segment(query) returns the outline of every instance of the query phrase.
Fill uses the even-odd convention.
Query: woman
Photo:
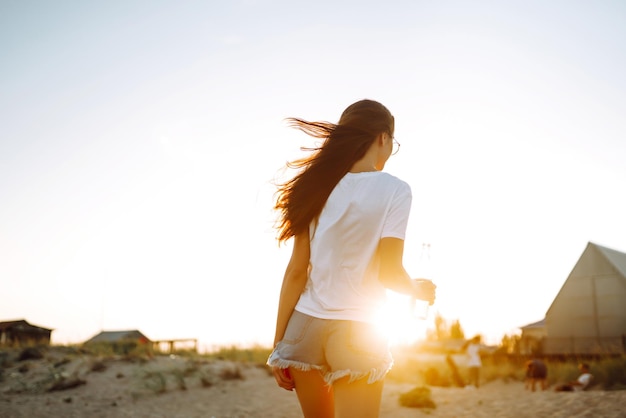
[[[481,343],[481,335],[476,335],[470,340],[465,343],[464,348],[466,350],[468,358],[469,386],[470,387],[478,388],[480,381],[480,370],[482,366],[481,353],[482,348]]]
[[[295,390],[305,417],[378,417],[384,378],[392,363],[387,341],[376,332],[373,321],[385,298],[385,287],[433,303],[435,296],[435,286],[429,280],[411,280],[402,263],[404,240],[411,202],[411,189],[406,183],[381,171],[394,150],[394,116],[381,104],[371,100],[362,100],[351,105],[344,111],[338,123],[310,122],[295,118],[288,119],[291,125],[314,137],[323,140],[322,146],[314,149],[309,157],[290,163],[289,167],[299,169],[297,175],[279,187],[275,208],[279,211],[278,238],[280,243],[294,237],[292,254],[284,276],[280,296],[273,352],[268,360],[279,386],[288,390]]]

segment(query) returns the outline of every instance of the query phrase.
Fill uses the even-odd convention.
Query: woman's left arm
[[[310,245],[308,232],[294,236],[294,244],[291,257],[285,272],[281,289],[279,302],[274,343],[274,347],[282,339],[289,320],[304,288],[307,282],[310,253]]]
[[[283,338],[287,325],[302,292],[307,283],[310,251],[309,238],[308,233],[294,236],[294,246],[292,252],[291,258],[286,269],[281,289],[274,341],[274,348]],[[275,366],[271,369],[278,385],[282,388],[290,391],[295,388],[295,383],[288,370]]]
[[[397,292],[407,294],[419,299],[434,303],[436,286],[427,278],[420,278],[417,280],[413,280],[406,271],[403,265],[404,240],[398,238],[386,237],[380,240],[378,250],[380,260],[379,279],[384,286],[389,289]]]

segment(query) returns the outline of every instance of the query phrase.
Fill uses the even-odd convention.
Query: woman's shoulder
[[[401,179],[389,173],[380,171],[370,171],[372,172],[349,173],[342,180],[350,184],[360,183],[363,185],[369,185],[366,187],[375,187],[391,193],[411,194],[411,189],[408,183]]]
[[[396,176],[391,174],[387,172],[379,171],[381,172],[376,172],[379,180],[389,184],[393,184],[398,186],[399,187],[410,188],[409,184],[405,181]]]

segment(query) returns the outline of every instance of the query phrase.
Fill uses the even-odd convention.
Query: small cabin
[[[46,328],[28,323],[26,320],[20,320],[6,321],[0,322],[0,346],[9,347],[21,347],[37,345],[50,345],[51,335],[52,329]]]

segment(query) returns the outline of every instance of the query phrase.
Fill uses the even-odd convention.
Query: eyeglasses
[[[398,153],[400,148],[400,143],[394,138],[396,137],[392,137],[393,144],[392,151],[392,155],[394,155]]]

